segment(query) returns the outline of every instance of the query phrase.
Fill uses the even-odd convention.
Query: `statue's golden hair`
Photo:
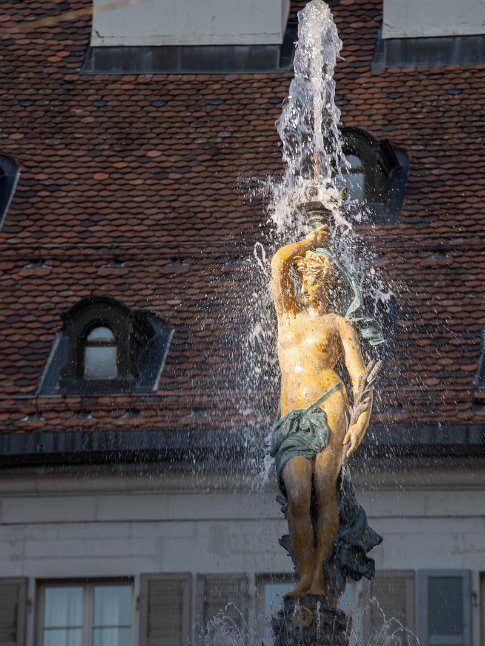
[[[333,285],[338,276],[338,270],[329,258],[309,250],[303,254],[296,256],[294,260],[294,266],[301,279],[306,274],[310,274],[316,277],[322,285],[327,284]]]

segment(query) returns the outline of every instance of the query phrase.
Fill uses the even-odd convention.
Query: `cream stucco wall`
[[[248,482],[204,478],[197,480],[175,474],[147,477],[78,475],[1,476],[0,481],[0,571],[2,577],[28,577],[33,608],[30,614],[28,646],[32,646],[36,582],[40,579],[132,576],[137,594],[141,573],[185,572],[198,573],[248,573],[250,582],[251,612],[253,616],[256,575],[291,572],[290,560],[276,541],[286,530],[272,487],[251,492]],[[485,476],[478,471],[445,474],[437,471],[387,476],[373,481],[357,475],[358,498],[366,509],[372,526],[384,536],[384,542],[373,553],[378,569],[416,570],[438,568],[469,569],[474,572],[474,593],[479,594],[479,573],[485,570]],[[479,616],[475,608],[474,634],[478,636]]]

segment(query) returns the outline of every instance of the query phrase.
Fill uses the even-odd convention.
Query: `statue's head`
[[[295,258],[294,265],[300,279],[301,289],[301,295],[304,305],[309,306],[318,306],[328,308],[330,304],[330,299],[335,287],[339,274],[337,268],[330,258],[324,255],[309,250]]]

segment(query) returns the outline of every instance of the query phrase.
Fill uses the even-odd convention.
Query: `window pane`
[[[356,169],[363,169],[363,162],[358,156],[350,154],[345,156],[347,161],[350,165],[351,169],[355,170]]]
[[[94,626],[131,626],[131,586],[127,585],[121,586],[96,586],[94,592]]]
[[[90,333],[87,338],[87,342],[96,341],[115,341],[115,337],[113,333],[109,328],[100,326],[101,327],[94,328]]]
[[[271,619],[283,606],[283,595],[287,592],[291,591],[296,585],[293,583],[269,583],[264,586],[264,598],[265,632],[264,634],[265,638],[264,643],[270,646],[273,642],[273,635],[271,625]]]
[[[347,198],[359,202],[363,201],[364,197],[364,173],[349,172],[343,175],[343,181],[344,185],[347,189]]]
[[[82,622],[82,612],[83,592],[81,587],[68,586],[70,587],[53,587],[45,589],[44,604],[44,620],[43,624],[45,628],[52,627],[58,627],[81,626]]]
[[[84,379],[111,379],[117,377],[117,350],[116,346],[111,347],[95,346],[92,347],[86,346],[84,356]]]
[[[93,631],[93,646],[130,646],[131,632],[130,628],[95,628]]]
[[[82,634],[81,629],[72,629],[68,630],[58,629],[52,629],[44,632],[43,646],[81,646],[82,642],[81,638]]]

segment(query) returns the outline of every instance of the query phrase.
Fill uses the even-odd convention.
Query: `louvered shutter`
[[[419,572],[418,577],[419,586],[418,623],[418,635],[420,639],[421,646],[472,646],[471,629],[471,576],[469,571],[463,570],[430,570]]]
[[[26,607],[27,579],[0,579],[0,646],[24,646]]]
[[[191,574],[162,574],[158,575],[141,575],[140,605],[140,646],[186,646],[190,643],[191,629]]]
[[[415,577],[413,571],[378,571],[368,587],[368,593],[370,601],[366,604],[363,629],[366,643],[382,628],[384,621],[393,618],[410,631],[415,631]],[[375,598],[377,603],[371,600]]]
[[[246,629],[248,609],[248,579],[247,575],[231,574],[221,575],[216,574],[212,575],[197,575],[197,623],[202,628],[215,617],[222,612],[230,624],[242,632]]]

